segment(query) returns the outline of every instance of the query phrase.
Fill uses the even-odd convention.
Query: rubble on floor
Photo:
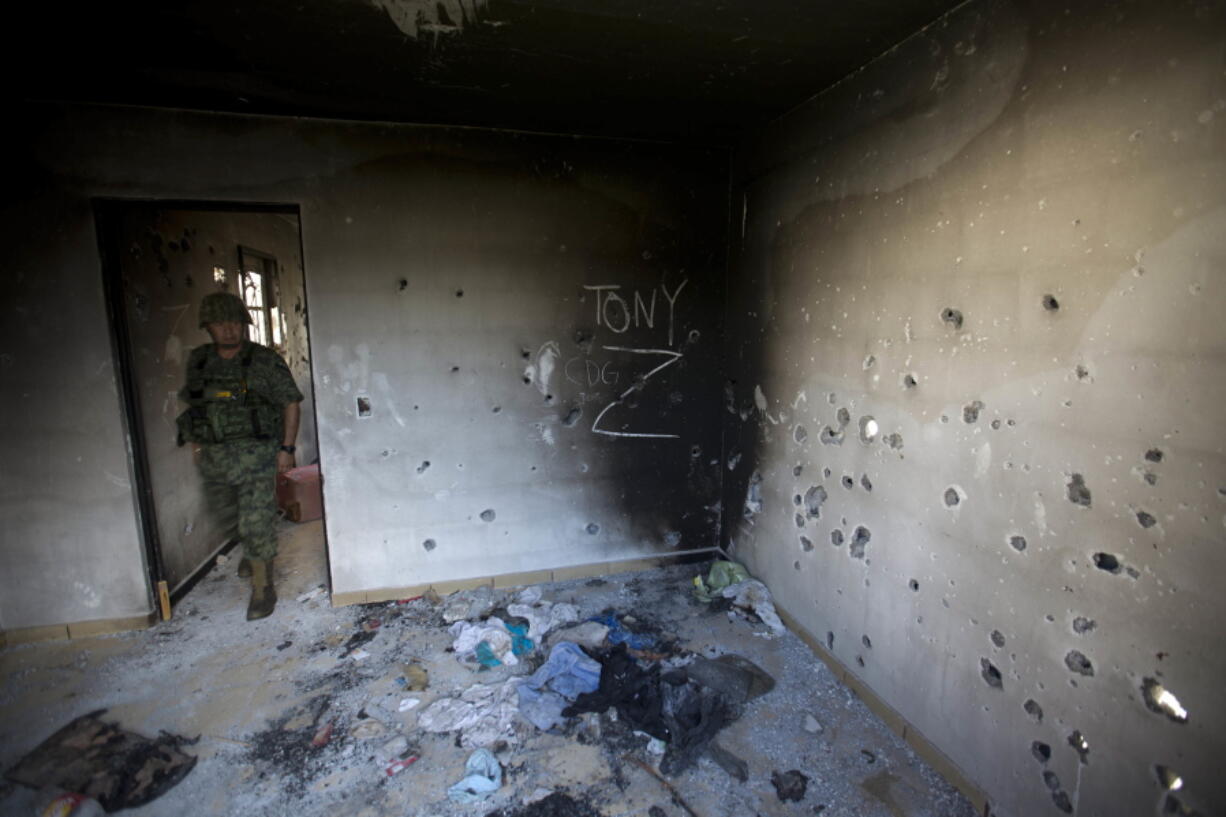
[[[22,663],[40,653],[37,645],[0,654],[0,715],[27,729],[86,700],[123,709],[137,722],[201,737],[197,769],[152,805],[133,809],[133,817],[166,813],[271,815],[316,814],[494,817],[733,817],[815,813],[837,802],[842,814],[971,817],[973,808],[920,761],[778,621],[768,593],[737,564],[716,562],[516,589],[485,588],[333,610],[318,592],[319,575],[306,570],[272,618],[251,624],[241,621],[243,595],[231,572],[204,580],[171,622],[107,642],[126,662],[107,659],[89,675],[58,686],[55,663],[44,669]],[[30,792],[0,788],[0,813],[19,812]],[[884,788],[878,779],[886,769],[897,785]],[[149,677],[163,677],[164,690],[148,685]],[[13,761],[0,746],[0,764]]]

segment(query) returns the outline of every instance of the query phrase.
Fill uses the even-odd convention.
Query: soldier
[[[273,558],[276,553],[276,524],[275,475],[293,467],[302,396],[284,360],[275,351],[246,339],[245,325],[253,323],[241,298],[228,292],[207,294],[199,309],[199,326],[207,330],[213,342],[193,349],[187,363],[186,382],[179,395],[189,406],[178,418],[179,444],[193,442],[210,509],[226,532],[236,530],[244,551],[237,575],[251,578],[252,591],[247,613],[248,621],[269,616],[277,602],[273,582]]]

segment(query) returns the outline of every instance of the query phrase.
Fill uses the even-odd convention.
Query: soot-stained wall
[[[1226,469],[1221,424],[1226,397],[1226,275],[1226,82],[1223,8],[1212,4],[983,2],[969,4],[769,127],[735,157],[728,327],[733,343],[726,405],[729,455],[725,496],[727,545],[769,583],[778,601],[858,676],[986,791],[1000,815],[1219,812],[1226,805],[1219,765],[1223,721],[1220,578],[1226,570]]]
[[[347,594],[713,547],[718,541],[721,322],[727,194],[727,152],[665,145],[518,134],[77,106],[41,105],[22,108],[24,144],[7,224],[23,240],[7,242],[4,384],[22,399],[5,403],[0,424],[16,465],[4,469],[4,577],[0,592],[4,628],[117,616],[148,609],[90,200],[96,196],[298,204],[300,208],[319,443],[333,591]],[[74,399],[86,387],[96,399]]]

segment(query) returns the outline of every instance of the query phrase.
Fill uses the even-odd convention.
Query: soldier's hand
[[[294,455],[284,451],[279,451],[276,460],[278,474],[283,473],[293,468],[295,464],[295,459]]]

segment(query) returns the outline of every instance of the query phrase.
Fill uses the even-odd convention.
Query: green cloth
[[[738,563],[729,561],[717,560],[712,563],[705,583],[700,575],[694,578],[694,594],[701,601],[708,603],[719,596],[720,592],[725,588],[751,578],[745,567]]]

